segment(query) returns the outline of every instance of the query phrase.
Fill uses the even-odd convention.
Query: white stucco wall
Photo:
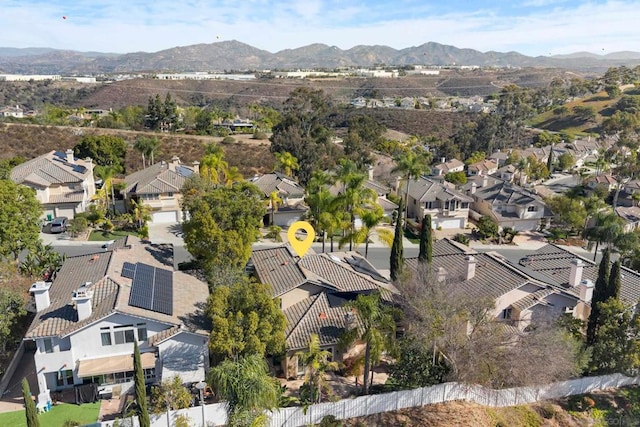
[[[180,376],[183,383],[191,383],[205,380],[205,373],[208,368],[208,337],[185,332],[181,332],[158,345],[160,374],[157,378],[161,381],[169,380],[175,375]]]

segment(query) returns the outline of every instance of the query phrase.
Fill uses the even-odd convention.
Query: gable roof
[[[452,169],[463,167],[464,167],[464,163],[463,162],[455,158],[448,161],[434,165],[433,168],[442,171],[443,173],[447,173],[448,172]]]
[[[495,177],[487,176],[481,177],[474,177],[467,182],[463,187],[464,190],[470,190],[474,183],[476,185],[476,189],[473,195],[477,198],[493,204],[498,204],[524,206],[534,203],[539,205],[546,206],[546,205],[541,197],[519,186],[504,180]],[[486,179],[487,186],[481,186]]]
[[[172,249],[150,245],[143,245],[139,239],[128,235],[125,245],[115,243],[106,251],[93,254],[67,258],[54,280],[49,290],[50,306],[36,313],[35,317],[25,336],[29,338],[52,336],[64,336],[107,316],[113,313],[124,313],[173,325],[183,325],[192,330],[202,330],[203,306],[208,295],[208,285],[192,276],[182,272],[172,272],[175,292],[173,292],[173,314],[169,315],[129,305],[132,279],[122,276],[124,262],[134,260],[154,266],[168,268],[157,259],[168,258],[166,251]],[[91,316],[79,322],[77,312],[72,301],[72,293],[86,282],[90,282],[89,289],[93,291]]]
[[[175,159],[171,162],[159,162],[144,169],[127,176],[124,179],[126,186],[124,190],[124,194],[159,194],[172,192],[179,193],[187,178],[196,173],[195,168],[180,164],[179,159]]]
[[[485,173],[491,170],[496,170],[498,166],[497,163],[492,160],[488,159],[485,159],[468,165],[468,170],[475,170],[485,172]]]
[[[290,177],[278,172],[274,172],[272,173],[254,177],[250,181],[260,189],[266,197],[270,197],[271,193],[275,191],[280,195],[293,198],[302,198],[305,194],[305,190],[301,185],[297,183]]]
[[[424,202],[440,200],[443,201],[455,199],[467,202],[473,202],[472,198],[458,191],[451,188],[445,184],[437,181],[422,177],[417,180],[410,180],[408,190],[409,196],[420,202]],[[402,194],[406,194],[406,185],[401,185],[398,191]]]
[[[575,259],[580,259],[584,264],[582,272],[582,280],[587,279],[595,283],[597,279],[598,273],[599,265],[588,259],[584,258],[558,246],[552,244],[548,244],[524,256],[519,263],[523,272],[535,274],[542,280],[555,285],[571,294],[578,295],[579,291],[569,286],[569,277],[571,265],[571,261]],[[628,303],[635,304],[640,297],[640,273],[622,266],[621,290],[620,295],[623,300]]]
[[[303,300],[282,311],[287,319],[287,327],[285,333],[288,350],[299,350],[307,347],[312,334],[318,335],[321,346],[333,345],[337,343],[339,338],[346,326],[347,318],[351,311],[342,306],[346,300],[330,294],[322,292]]]
[[[640,222],[640,207],[635,206],[629,207],[618,206],[615,209],[616,214],[626,222],[631,224]]]
[[[93,173],[91,165],[89,161],[81,160],[74,157],[74,163],[67,162],[67,156],[65,152],[57,151],[52,151],[16,166],[11,172],[11,179],[18,184],[30,184],[41,187],[47,187],[53,185],[57,185],[82,182]]]

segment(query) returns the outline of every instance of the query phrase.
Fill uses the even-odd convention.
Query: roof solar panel
[[[131,263],[127,262],[124,262],[121,274],[122,276],[131,279],[135,278],[134,277],[136,268],[136,264]]]
[[[134,272],[132,285],[129,300],[129,305],[161,313],[169,315],[173,314],[173,271],[156,268],[142,263],[137,263],[134,267]],[[127,271],[130,271],[130,266],[127,266]],[[125,269],[123,265],[123,276]]]

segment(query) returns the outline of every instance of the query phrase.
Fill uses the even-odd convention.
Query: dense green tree
[[[141,361],[139,348],[137,342],[134,342],[134,363],[135,385],[135,396],[137,408],[137,416],[140,427],[150,427],[150,421],[148,409],[145,380]]]
[[[177,105],[169,93],[167,93],[163,102],[158,94],[154,97],[149,97],[146,115],[145,118],[145,126],[151,130],[170,131],[177,129],[178,119]]]
[[[313,170],[319,169],[321,170],[333,167],[337,156],[337,148],[331,141],[331,133],[326,124],[326,117],[331,108],[331,101],[323,91],[306,88],[298,88],[293,91],[285,102],[281,122],[273,128],[271,152],[288,152],[298,159],[299,168],[298,177],[301,183],[306,184],[311,177]]]
[[[413,338],[406,338],[399,341],[399,350],[400,358],[389,368],[389,379],[387,383],[402,389],[411,389],[429,386],[444,382],[449,370],[448,366],[442,361],[438,355],[434,355],[433,348],[429,347],[425,347],[422,343]]]
[[[173,377],[163,380],[161,384],[151,388],[151,411],[156,414],[173,410],[183,409],[190,407],[192,400],[192,396],[188,389],[183,385],[183,381],[178,375],[174,375]]]
[[[597,304],[599,315],[599,327],[595,333],[592,347],[592,356],[589,369],[591,374],[602,375],[620,373],[634,375],[639,366],[638,359],[640,352],[640,321],[633,311],[632,307],[625,306],[622,302],[615,298],[610,298]]]
[[[562,171],[566,171],[570,169],[574,166],[575,162],[575,160],[571,154],[569,153],[562,153],[558,158],[557,165],[558,163],[558,168]]]
[[[362,340],[365,344],[363,390],[363,394],[368,394],[371,371],[379,362],[384,351],[389,351],[394,349],[396,323],[392,309],[384,304],[378,292],[367,295],[359,294],[355,300],[346,303],[345,307],[353,309],[358,317],[360,326],[347,330],[341,338],[341,347],[345,347],[357,340]]]
[[[249,183],[239,183],[232,187],[218,187],[208,190],[198,198],[194,198],[192,193],[189,193],[186,207],[189,213],[189,219],[183,223],[185,245],[188,251],[204,269],[208,275],[215,274],[217,268],[243,268],[251,255],[251,244],[257,240],[265,211],[262,193],[253,185]]]
[[[467,177],[464,171],[458,171],[456,172],[450,172],[446,173],[444,177],[445,181],[449,182],[457,186],[461,186],[467,183]]]
[[[66,256],[54,250],[51,244],[43,245],[39,240],[28,252],[20,265],[19,269],[21,273],[32,278],[49,278],[57,271],[61,268],[66,258]]]
[[[19,156],[15,156],[10,158],[0,159],[0,180],[5,179],[10,179],[11,170],[16,166],[25,162],[27,160],[23,157]]]
[[[587,345],[592,346],[595,342],[597,333],[601,323],[600,314],[600,304],[607,300],[609,296],[610,268],[610,252],[609,248],[605,248],[599,267],[598,274],[595,285],[591,305],[591,312],[588,320],[586,341]]]
[[[15,338],[14,333],[16,333],[16,325],[21,318],[27,314],[22,296],[18,293],[10,290],[11,289],[0,288],[0,313],[3,313],[0,316],[0,341],[2,342],[0,350],[2,355],[6,355],[6,346]]]
[[[486,239],[494,239],[498,237],[499,233],[499,227],[497,222],[492,218],[488,216],[483,216],[478,220],[477,229],[478,233],[481,238]]]
[[[403,210],[402,203],[402,198],[399,202],[397,218],[395,228],[394,238],[391,249],[390,260],[390,277],[393,282],[399,279],[402,274],[404,265],[403,245],[403,241],[402,214]]]
[[[433,251],[433,245],[432,226],[431,215],[428,214],[423,217],[421,225],[420,239],[419,244],[419,252],[418,259],[423,262],[425,262],[430,265],[432,261]]]
[[[212,290],[207,303],[207,313],[212,322],[212,331],[210,337],[209,346],[211,358],[217,362],[229,358],[236,358],[240,356],[254,354],[262,356],[271,355],[279,355],[285,351],[285,336],[286,320],[276,301],[272,297],[272,291],[268,285],[245,279],[237,280],[232,286],[219,286]]]
[[[25,404],[25,408],[26,422],[27,427],[40,427],[36,406],[31,394],[30,388],[27,379],[23,377],[22,382],[22,393]]]
[[[296,355],[299,361],[305,368],[305,381],[301,389],[301,401],[305,403],[320,403],[322,398],[323,393],[329,393],[330,389],[325,378],[325,374],[330,371],[335,371],[339,369],[339,363],[330,360],[332,353],[327,350],[323,350],[320,346],[320,341],[317,334],[312,334],[307,349],[297,352]]]
[[[618,299],[620,297],[621,283],[621,275],[622,277],[621,268],[621,263],[619,259],[612,264],[609,276],[609,281],[607,291],[607,298],[614,298]]]
[[[622,92],[620,88],[617,84],[609,84],[605,86],[605,90],[607,94],[610,99],[613,99],[621,95]]]
[[[39,241],[40,225],[40,218],[42,214],[42,207],[36,198],[34,190],[25,186],[19,185],[10,180],[0,180],[0,259],[10,257],[15,261],[23,250],[35,247]]]
[[[584,229],[584,225],[587,218],[587,212],[585,206],[580,200],[565,195],[561,195],[545,199],[546,204],[550,209],[553,215],[553,222],[554,226],[563,228],[571,233],[576,234]]]
[[[73,149],[76,156],[80,158],[90,157],[97,166],[112,166],[118,168],[121,173],[124,169],[123,166],[126,153],[126,143],[123,138],[113,135],[86,135],[81,140]]]
[[[586,122],[595,119],[596,115],[595,107],[589,106],[577,105],[573,107],[572,111],[575,117],[581,120]]]
[[[241,357],[237,360],[226,360],[211,369],[207,380],[215,390],[218,397],[227,402],[228,427],[240,427],[251,426],[255,427],[268,425],[264,411],[277,407],[280,393],[280,387],[276,380],[271,376],[264,358],[258,355],[250,355],[245,357]]]
[[[373,162],[370,152],[372,148],[383,142],[383,135],[386,130],[384,126],[380,124],[372,117],[365,115],[357,115],[351,117],[348,122],[348,131],[343,140],[344,153],[347,158],[355,162],[360,169],[362,169]]]
[[[487,154],[483,151],[475,151],[465,160],[465,164],[469,165],[475,163],[485,160]]]

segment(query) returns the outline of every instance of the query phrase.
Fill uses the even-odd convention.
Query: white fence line
[[[586,377],[534,387],[522,387],[496,390],[480,386],[451,382],[410,390],[405,390],[382,394],[363,396],[331,402],[327,402],[308,406],[306,410],[301,407],[289,407],[270,412],[270,427],[300,427],[319,423],[325,416],[332,415],[337,419],[346,419],[371,415],[379,413],[452,401],[467,401],[490,407],[514,406],[590,392],[596,390],[640,384],[640,377],[627,377],[621,374],[612,374],[607,376]],[[173,427],[180,416],[188,417],[190,427],[203,427],[203,416],[201,406],[171,412],[168,417],[166,413],[151,416],[151,427]],[[204,406],[205,427],[219,426],[227,423],[226,406],[223,402]],[[120,426],[138,427],[137,419],[120,420]],[[110,421],[91,425],[97,427],[112,427],[114,422]]]

